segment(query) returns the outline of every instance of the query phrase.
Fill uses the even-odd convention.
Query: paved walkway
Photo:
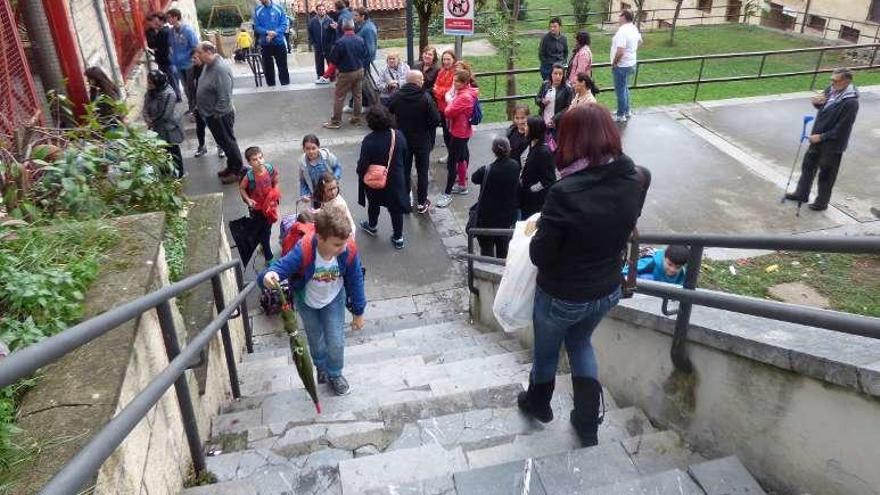
[[[880,129],[880,88],[863,90],[863,102],[849,152],[845,156],[830,210],[816,213],[804,207],[799,218],[792,203],[779,204],[797,144],[802,115],[812,112],[807,93],[738,101],[711,102],[674,108],[642,109],[623,130],[625,151],[639,163],[652,169],[654,181],[640,225],[643,231],[734,233],[792,233],[825,232],[855,234],[880,233],[880,223],[868,210],[880,195],[880,165],[876,160],[876,145]],[[300,144],[303,134],[314,133],[340,157],[343,168],[342,189],[357,222],[366,218],[366,210],[356,204],[357,179],[354,173],[360,142],[367,130],[346,125],[340,130],[330,132],[320,126],[329,116],[332,87],[319,87],[307,82],[312,73],[294,72],[295,84],[284,88],[249,88],[247,76],[236,79],[237,136],[242,150],[251,145],[260,145],[269,161],[280,170],[283,195],[282,212],[292,212],[298,193],[298,163],[301,153]],[[394,251],[389,244],[390,227],[387,215],[380,217],[380,237],[357,236],[368,270],[368,296],[373,300],[440,291],[464,285],[463,264],[451,260],[465,249],[463,230],[468,208],[477,198],[476,186],[468,197],[457,197],[451,209],[433,209],[429,215],[408,215],[404,225],[408,246],[404,251]],[[221,186],[214,173],[223,165],[210,145],[211,153],[199,159],[186,158],[188,194],[224,191],[224,213],[228,221],[247,213],[235,186]],[[490,138],[505,128],[504,124],[480,125],[471,142],[471,172],[490,161]],[[445,166],[434,163],[431,169],[433,196],[446,177]],[[191,157],[196,145],[192,136],[183,146],[185,156]],[[432,157],[437,158],[445,153],[438,147]]]

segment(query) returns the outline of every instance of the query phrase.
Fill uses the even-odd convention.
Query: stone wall
[[[880,489],[880,475],[873,455],[880,440],[880,341],[700,307],[694,308],[687,347],[696,372],[690,375],[674,371],[669,356],[675,320],[659,313],[660,299],[638,295],[615,308],[596,330],[593,341],[599,359],[600,379],[621,406],[638,405],[658,425],[678,431],[698,451],[710,458],[735,454],[766,487],[781,494],[837,494],[876,495]],[[471,299],[472,317],[484,324],[497,327],[490,310],[501,271],[496,267],[478,266],[475,274],[479,294]],[[530,344],[529,329],[521,340]]]
[[[22,439],[40,446],[39,452],[16,486],[15,493],[35,493],[120,410],[124,408],[168,363],[156,312],[152,310],[72,352],[57,362],[42,369],[36,386],[24,397],[18,425],[25,430]],[[169,388],[160,401],[134,429],[93,478],[95,494],[135,494],[178,493],[191,470],[191,462],[174,388]],[[120,242],[108,254],[109,260],[88,292],[85,317],[91,317],[169,284],[162,242],[165,221],[161,213],[115,219],[120,232]],[[201,390],[193,370],[187,373],[201,437],[208,439],[211,419],[232,395],[219,332],[206,350],[206,378]],[[211,266],[231,258],[219,214],[203,215],[206,208],[218,213],[216,196],[195,198],[191,229],[204,233],[213,231],[217,234],[204,236],[214,247],[188,252],[188,264]],[[186,303],[172,305],[180,342],[187,343]],[[242,325],[240,318],[229,321],[237,360],[245,348]],[[222,277],[225,300],[230,301],[237,292],[233,271]],[[208,302],[208,321],[214,317],[213,298]],[[184,306],[184,314],[177,313],[177,306]],[[215,222],[209,227],[202,222]]]

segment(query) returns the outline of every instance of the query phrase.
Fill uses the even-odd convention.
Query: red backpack
[[[301,237],[302,253],[300,267],[297,273],[297,277],[304,277],[307,269],[314,261],[314,239],[315,233],[313,224],[305,224],[312,227]],[[347,251],[346,268],[351,266],[357,253],[357,246],[353,239],[349,238],[347,241]],[[291,228],[291,231],[296,230]]]

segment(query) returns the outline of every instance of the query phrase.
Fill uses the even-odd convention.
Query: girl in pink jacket
[[[452,200],[451,194],[468,194],[467,181],[467,172],[469,160],[468,142],[473,133],[470,121],[472,116],[475,103],[478,97],[478,90],[470,85],[471,75],[470,71],[464,70],[458,70],[455,74],[453,84],[455,95],[443,112],[451,136],[449,144],[449,157],[447,161],[448,176],[444,193],[439,196],[436,203],[438,207],[443,208],[448,206]]]
[[[573,53],[568,68],[568,76],[569,84],[573,86],[577,79],[577,74],[584,71],[588,76],[592,76],[592,54],[590,46],[590,34],[586,31],[579,31],[576,36],[577,47]]]

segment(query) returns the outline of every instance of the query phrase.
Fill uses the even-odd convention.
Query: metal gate
[[[0,3],[0,144],[11,136],[16,128],[28,123],[39,119],[40,107],[30,69],[19,34],[16,20],[10,2],[4,1]]]
[[[145,32],[145,19],[151,12],[162,11],[170,4],[170,0],[105,0],[107,16],[113,35],[118,59],[123,78],[127,78],[136,64],[142,51],[146,47]]]

